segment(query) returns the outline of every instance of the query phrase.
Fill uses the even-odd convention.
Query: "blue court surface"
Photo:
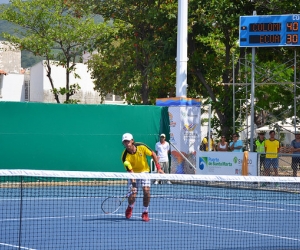
[[[142,207],[142,198],[139,192],[131,220],[125,219],[124,213],[128,202],[123,203],[121,208],[115,214],[105,215],[100,208],[102,202],[108,195],[124,195],[127,190],[126,184],[114,191],[110,186],[88,187],[64,187],[30,188],[24,189],[22,195],[18,189],[4,188],[0,189],[0,207],[1,211],[0,224],[0,249],[34,249],[38,250],[47,249],[123,249],[215,249],[231,250],[244,249],[266,249],[279,250],[300,249],[300,198],[298,193],[263,189],[249,190],[228,188],[195,186],[174,185],[151,185],[151,201],[149,209],[150,221],[146,222],[141,221]]]

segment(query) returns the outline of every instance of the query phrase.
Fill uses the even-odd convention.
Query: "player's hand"
[[[164,174],[165,174],[163,170],[161,169],[157,171],[159,172],[157,173]]]

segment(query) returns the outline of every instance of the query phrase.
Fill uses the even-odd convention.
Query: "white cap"
[[[162,137],[166,138],[166,135],[165,134],[161,134],[160,137]]]
[[[133,139],[133,138],[132,134],[128,133],[124,133],[126,134],[123,134],[122,139],[122,143],[124,140],[128,140],[129,141]]]

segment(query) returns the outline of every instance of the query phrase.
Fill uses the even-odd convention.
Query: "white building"
[[[19,73],[12,72],[8,70],[6,72],[4,69],[0,75],[0,101],[14,101],[25,102],[23,101],[33,102],[56,103],[52,90],[50,82],[43,64],[45,62],[39,62],[26,71],[19,69]],[[81,89],[76,94],[71,97],[71,99],[75,99],[80,101],[79,104],[99,104],[101,100],[99,93],[94,90],[94,84],[87,69],[87,65],[80,63],[76,64],[76,72],[81,78],[75,78],[74,73],[70,73],[70,85],[73,84],[78,83]],[[51,65],[51,74],[55,88],[66,87],[66,70],[61,66]],[[110,94],[105,97],[104,104],[126,104],[120,97]],[[60,101],[62,104],[65,100],[65,97],[60,96]]]
[[[30,72],[30,92],[29,102],[36,102],[55,103],[56,101],[52,92],[52,88],[45,68],[43,64],[46,63],[43,61],[38,63],[31,67]],[[98,92],[94,91],[94,84],[91,78],[90,73],[86,65],[82,63],[76,63],[76,74],[80,76],[80,78],[75,78],[75,73],[70,73],[69,85],[78,84],[81,88],[75,95],[71,96],[71,99],[75,99],[80,101],[79,104],[99,104],[101,101],[101,99]],[[61,88],[66,87],[66,69],[61,66],[51,65],[51,75],[55,89]],[[124,101],[119,98],[119,99],[112,95],[108,95],[103,103],[124,104]],[[60,101],[62,104],[65,100],[65,96],[60,96]]]
[[[46,70],[44,66],[44,61],[37,63],[28,70],[23,70],[21,67],[21,52],[18,47],[14,46],[8,42],[4,41],[0,41],[0,101],[39,102],[52,103],[56,103],[50,82],[47,76]],[[70,74],[70,85],[77,83],[81,88],[75,95],[71,96],[71,99],[75,99],[80,101],[79,104],[99,104],[101,100],[99,93],[94,90],[94,84],[89,73],[86,65],[82,63],[76,63],[76,74],[80,76],[80,78],[75,78],[74,72]],[[57,66],[53,64],[51,67],[51,76],[53,80],[54,88],[58,89],[66,86],[66,70],[61,66]],[[102,102],[106,104],[125,104],[125,102],[119,97],[109,93]],[[90,57],[90,53],[85,53],[83,57],[86,62]],[[65,100],[65,96],[60,96],[59,99],[62,104]]]
[[[0,77],[0,101],[9,101],[24,102],[25,100],[25,91],[24,78],[24,74],[10,74],[4,75],[6,74],[1,74]]]
[[[25,101],[25,96],[24,75],[25,71],[22,71],[21,66],[21,52],[18,48],[7,42],[0,41],[0,101]]]
[[[21,52],[19,48],[6,41],[0,41],[0,70],[4,70],[6,73],[10,73],[19,74],[21,69]]]

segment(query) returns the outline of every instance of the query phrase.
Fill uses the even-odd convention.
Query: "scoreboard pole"
[[[250,113],[251,111],[250,128],[250,147],[250,151],[253,151],[254,147],[254,112],[255,112],[254,108],[255,102],[254,104],[255,96],[255,53],[256,55],[255,47],[252,47],[252,52],[251,71],[251,108]],[[256,16],[256,11],[253,11],[253,16]]]

